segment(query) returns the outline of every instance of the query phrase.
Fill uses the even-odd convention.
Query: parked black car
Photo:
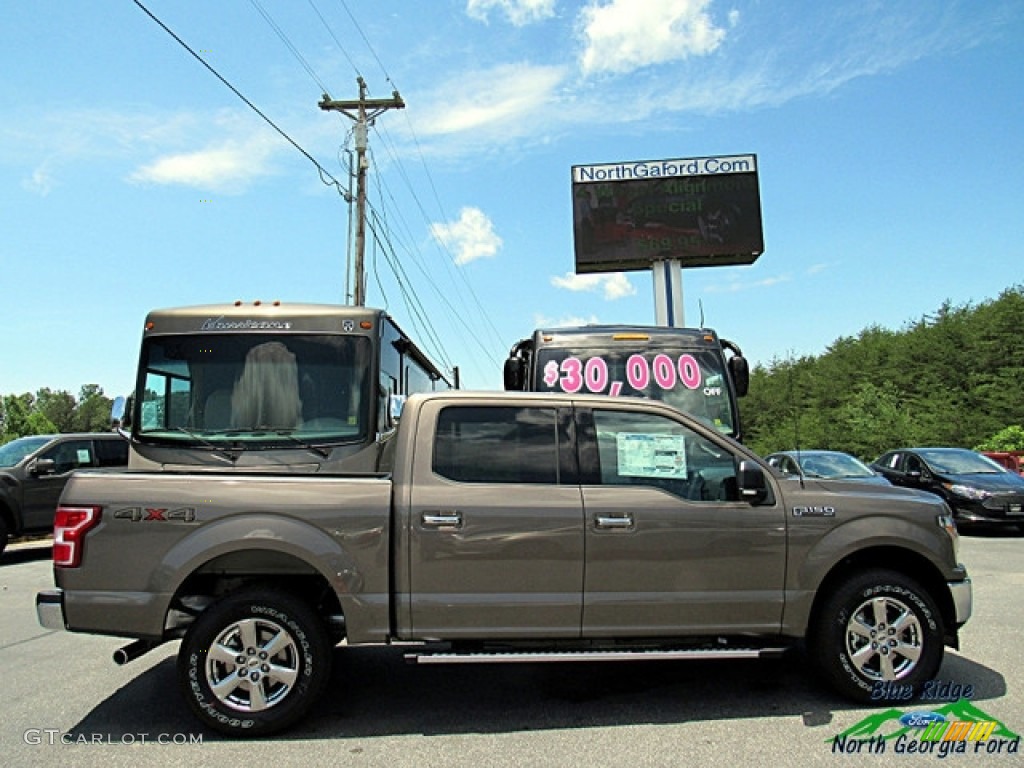
[[[818,479],[830,479],[873,483],[885,485],[891,484],[886,478],[853,456],[843,452],[824,450],[802,450],[798,451],[780,451],[765,456],[766,461],[786,474]]]
[[[942,496],[952,508],[958,523],[985,523],[1024,526],[1024,477],[1008,470],[989,458],[970,450],[958,448],[915,448],[889,451],[870,465],[896,485],[928,491]]]
[[[0,554],[4,550],[10,537],[52,532],[54,515],[58,500],[66,482],[75,469],[91,467],[123,466],[128,463],[128,442],[118,434],[112,433],[74,433],[22,437],[0,446]]]

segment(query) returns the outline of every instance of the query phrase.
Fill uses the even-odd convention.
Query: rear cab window
[[[455,482],[501,484],[564,484],[577,482],[573,444],[570,438],[571,421],[567,412],[553,407],[478,406],[448,406],[440,411],[434,438],[432,468],[435,474]]]

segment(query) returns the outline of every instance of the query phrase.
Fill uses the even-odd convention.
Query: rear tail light
[[[55,566],[75,568],[81,564],[84,535],[100,522],[101,508],[97,506],[74,507],[68,506],[59,506],[56,511],[54,521],[53,561]]]

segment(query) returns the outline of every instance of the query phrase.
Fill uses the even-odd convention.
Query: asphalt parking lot
[[[926,754],[908,751],[916,742],[888,740],[882,749],[867,739],[879,723],[895,723],[889,708],[858,707],[833,695],[809,676],[799,653],[773,662],[659,662],[420,667],[406,665],[397,649],[337,649],[331,691],[313,716],[282,736],[256,741],[229,740],[201,728],[178,695],[174,666],[176,644],[168,644],[126,666],[118,667],[110,659],[122,640],[44,630],[35,621],[34,594],[53,585],[47,542],[14,546],[0,557],[0,666],[5,672],[0,744],[5,764],[98,766],[279,764],[311,766],[632,766],[734,765],[770,760],[774,768],[786,766],[851,765],[1024,765],[1011,737],[1024,731],[1024,648],[1019,639],[1024,620],[1024,538],[1015,535],[963,536],[960,553],[975,583],[975,615],[962,633],[962,651],[948,653],[934,687],[938,699],[897,708],[896,715],[953,705],[947,700],[966,693],[967,705],[1002,727],[983,743],[964,743],[965,753],[942,756],[937,744]]]

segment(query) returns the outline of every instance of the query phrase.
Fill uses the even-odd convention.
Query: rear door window
[[[121,439],[95,440],[96,458],[100,467],[106,467],[123,466],[127,465],[129,448],[127,441]]]
[[[433,469],[435,473],[453,481],[468,483],[555,484],[560,483],[559,438],[559,424],[557,408],[485,407],[447,407],[439,413],[433,456]]]

